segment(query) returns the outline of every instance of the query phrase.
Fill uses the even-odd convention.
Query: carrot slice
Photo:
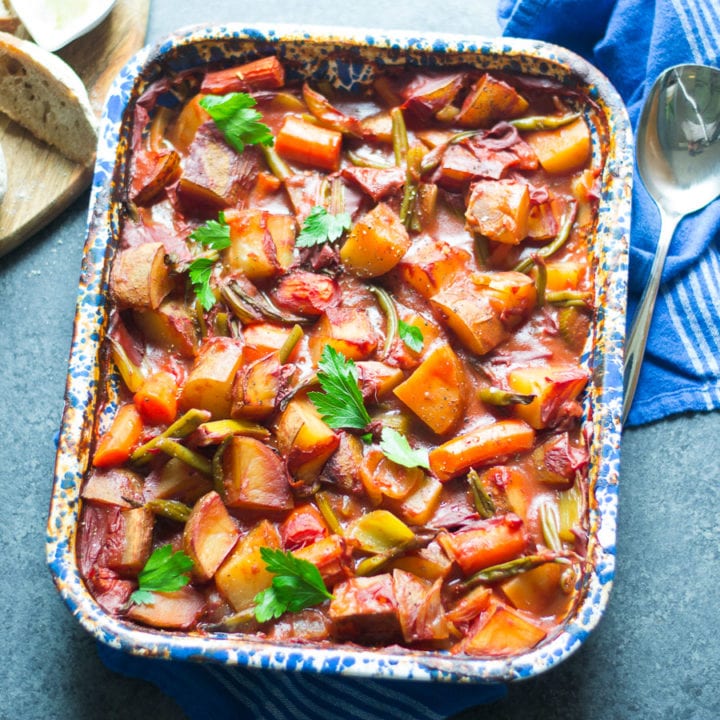
[[[140,414],[134,404],[126,404],[119,409],[110,428],[102,437],[97,446],[93,459],[93,466],[98,467],[110,467],[120,465],[128,460],[132,450],[140,438],[144,426]]]
[[[200,92],[218,95],[233,92],[266,89],[276,89],[282,87],[285,81],[285,74],[283,66],[276,56],[268,56],[239,66],[209,73],[203,79]]]
[[[472,467],[496,462],[502,458],[515,453],[530,450],[534,441],[534,431],[525,421],[507,420],[483,426],[453,439],[432,450],[429,454],[429,464],[434,474],[443,482],[459,475]]]
[[[148,377],[134,396],[134,402],[144,421],[150,424],[169,424],[174,421],[177,413],[177,400],[178,388],[175,378],[171,373],[164,371],[159,371]]]
[[[342,137],[340,132],[315,125],[293,116],[287,116],[276,137],[275,146],[276,150],[283,158],[333,172],[339,168]]]

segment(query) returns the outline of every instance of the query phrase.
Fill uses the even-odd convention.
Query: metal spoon
[[[686,215],[700,210],[720,195],[720,70],[706,66],[688,64],[669,68],[657,78],[641,114],[636,139],[636,158],[641,177],[660,212],[661,230],[648,282],[640,301],[627,343],[624,370],[624,396],[623,421],[627,418],[633,400],[664,264],[670,243],[678,223]]]

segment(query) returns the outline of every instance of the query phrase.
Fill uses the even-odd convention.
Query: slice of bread
[[[93,113],[85,87],[73,69],[57,56],[28,41],[21,40],[10,34],[0,32],[0,110],[40,139],[52,145],[68,158],[81,164],[91,164],[94,160],[97,138],[97,121]]]

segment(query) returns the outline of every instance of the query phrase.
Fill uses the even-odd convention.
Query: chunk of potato
[[[495,121],[517,117],[526,111],[529,103],[509,84],[488,74],[484,74],[469,91],[456,119],[458,126],[469,128],[479,128],[490,127]]]
[[[223,251],[223,259],[226,266],[234,270],[241,270],[247,278],[254,282],[266,280],[280,275],[292,265],[296,226],[294,217],[287,214],[273,214],[265,210],[250,209],[246,210],[225,210],[225,219],[230,227],[231,245]]]
[[[154,516],[152,512],[142,507],[122,509],[119,514],[119,525],[115,531],[111,548],[107,561],[107,566],[121,574],[125,573],[136,574],[143,568],[152,551],[152,536],[154,524]]]
[[[281,365],[275,352],[242,367],[237,373],[233,388],[233,401],[231,413],[233,417],[260,420],[268,418],[275,410],[277,397],[280,391],[287,386],[287,377],[293,373],[293,367]]]
[[[199,581],[204,582],[212,578],[218,568],[236,544],[240,534],[238,527],[228,512],[220,496],[215,491],[211,491],[196,502],[185,525],[183,536],[183,549],[193,562],[193,574]]]
[[[290,510],[294,504],[286,468],[281,458],[271,448],[255,438],[237,435],[230,440],[223,453],[222,460],[222,475],[220,487],[225,503],[229,507],[255,510],[276,511]]]
[[[369,577],[361,577],[351,578],[335,586],[330,604],[329,613],[333,623],[333,631],[336,639],[342,641],[352,641],[370,645],[397,641],[402,636],[392,576],[388,573]]]
[[[114,261],[110,281],[110,291],[117,305],[122,308],[151,309],[156,310],[173,288],[169,268],[165,261],[166,253],[163,244],[159,242],[150,242],[127,248],[119,252]]]
[[[379,361],[368,360],[357,362],[358,380],[363,396],[372,402],[376,402],[386,397],[404,378],[402,370]]]
[[[569,413],[573,415],[580,414],[575,402],[577,397],[586,385],[588,378],[588,373],[578,366],[567,364],[558,364],[550,366],[532,366],[513,369],[508,375],[507,380],[511,390],[522,394],[535,395],[535,399],[527,405],[518,405],[514,407],[514,413],[538,430],[552,426]]]
[[[528,234],[528,217],[530,206],[530,195],[527,183],[510,179],[478,180],[472,186],[465,216],[467,230],[482,235],[493,241],[513,245],[519,244]]]
[[[293,554],[300,559],[313,563],[319,570],[327,587],[331,588],[338,583],[348,578],[352,573],[351,553],[352,547],[348,541],[336,534],[332,534],[300,549],[296,550]]]
[[[250,153],[239,154],[225,140],[222,134],[214,123],[209,122],[200,126],[196,131],[183,163],[183,173],[177,185],[177,197],[186,213],[196,216],[214,216],[221,210],[234,207],[240,198],[243,186],[248,184],[250,178],[254,179],[259,162],[258,157]]]
[[[297,397],[290,401],[278,419],[276,433],[278,448],[286,460],[289,471],[299,482],[311,482],[317,477],[325,464],[338,447],[340,441],[338,435],[323,421],[315,408],[307,398]]]
[[[324,345],[330,345],[336,350],[347,358],[354,360],[362,360],[369,357],[376,350],[378,343],[378,338],[366,311],[360,308],[352,307],[329,307],[315,326],[314,334],[310,341],[311,354],[316,362],[320,358]]]
[[[181,391],[178,405],[184,411],[194,408],[210,411],[213,419],[221,419],[230,417],[232,398],[232,388],[236,373],[242,363],[242,344],[236,340],[224,337],[209,338],[204,343]]]
[[[206,604],[204,596],[189,585],[173,592],[153,592],[153,602],[148,604],[132,604],[126,615],[133,620],[154,627],[177,630],[183,630],[191,627],[195,624],[202,613]]]
[[[567,173],[582,167],[587,163],[591,155],[592,145],[589,128],[583,118],[579,117],[572,122],[559,128],[528,133],[525,138],[536,154],[541,165],[547,172],[560,174]]]
[[[133,314],[135,323],[149,342],[169,351],[178,353],[184,357],[192,358],[197,354],[198,342],[195,324],[185,304],[182,300],[171,298],[161,303],[157,309],[148,308],[141,310],[136,310]]]
[[[564,262],[548,262],[546,265],[546,290],[551,291],[575,290],[579,288],[584,274],[584,267],[580,262],[572,261],[566,261]]]
[[[457,424],[462,416],[465,406],[465,377],[462,363],[448,344],[442,344],[433,349],[408,378],[393,390],[394,394],[437,434],[445,434]]]
[[[202,94],[197,94],[190,99],[184,106],[174,123],[170,127],[167,134],[168,139],[179,152],[186,153],[190,147],[200,126],[210,120],[210,115],[200,104],[200,100],[205,96]]]
[[[454,648],[452,652],[463,652],[471,655],[500,657],[532,648],[545,638],[547,632],[541,627],[516,611],[504,605],[498,603],[493,608],[484,618],[484,622],[479,625],[473,627],[473,633]]]
[[[402,279],[427,299],[449,284],[455,276],[462,272],[467,272],[472,259],[470,253],[465,250],[429,236],[422,236],[414,241],[411,246],[397,266]]]
[[[397,214],[386,203],[379,203],[354,225],[340,251],[340,258],[346,269],[362,278],[374,277],[385,274],[395,266],[407,251],[411,243],[408,233]]]
[[[534,306],[536,301],[536,289],[532,278],[522,273],[508,272],[476,273],[448,286],[431,298],[431,306],[445,321],[448,326],[458,337],[464,346],[478,355],[484,355],[501,343],[509,336],[509,330],[518,324]]]
[[[423,525],[428,523],[439,506],[442,492],[443,485],[435,478],[423,473],[423,477],[417,482],[408,495],[401,499],[396,500],[388,499],[384,502],[388,508],[405,521],[413,525]]]
[[[280,536],[275,526],[267,520],[263,520],[239,540],[232,552],[225,560],[215,574],[215,581],[217,588],[237,612],[252,608],[255,604],[254,599],[257,594],[271,585],[273,576],[267,569],[260,553],[260,548],[280,549]]]

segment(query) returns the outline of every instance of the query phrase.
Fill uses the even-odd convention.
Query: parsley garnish
[[[191,282],[196,295],[206,312],[211,309],[216,301],[214,294],[210,286],[210,279],[217,255],[213,257],[199,257],[192,261],[188,269]],[[189,237],[204,247],[217,253],[231,245],[230,228],[225,221],[224,213],[220,212],[217,220],[210,220],[198,228]]]
[[[421,330],[417,326],[406,323],[399,319],[398,328],[398,332],[401,339],[407,347],[416,352],[422,351],[424,338]]]
[[[190,238],[204,246],[217,250],[223,250],[231,245],[230,226],[226,223],[224,214],[221,210],[218,215],[218,220],[210,220],[195,230],[190,236]]]
[[[344,231],[349,229],[351,225],[351,219],[349,213],[341,213],[334,215],[321,206],[314,206],[305,220],[295,243],[296,247],[310,247],[339,239]]]
[[[308,396],[326,423],[333,428],[349,428],[364,429],[372,420],[365,407],[358,383],[357,369],[353,360],[347,358],[329,345],[324,346],[318,366],[317,378],[324,392],[309,392]]]
[[[198,258],[191,263],[189,269],[189,273],[193,288],[197,297],[206,311],[210,310],[215,303],[215,296],[210,286],[210,279],[215,260],[208,258]]]
[[[408,468],[420,467],[425,469],[429,469],[428,453],[427,450],[411,448],[406,437],[390,427],[383,427],[381,435],[380,449],[391,461]]]
[[[248,93],[236,92],[220,96],[212,95],[207,95],[200,100],[200,105],[208,112],[215,123],[222,132],[227,142],[239,152],[243,152],[245,145],[261,144],[267,146],[272,146],[275,140],[269,127],[260,121],[263,117],[258,111],[253,109],[257,103]]]
[[[172,592],[180,589],[189,583],[189,573],[193,567],[193,561],[182,551],[173,552],[173,545],[167,544],[153,551],[143,568],[138,575],[138,589],[131,594],[130,599],[137,604],[152,604],[154,599],[152,592]]]
[[[287,611],[294,612],[313,606],[333,597],[328,591],[317,567],[311,562],[297,558],[292,553],[261,546],[260,553],[268,571],[274,573],[271,586],[257,594],[254,599],[256,604],[254,612],[257,620],[263,622],[279,617]]]

